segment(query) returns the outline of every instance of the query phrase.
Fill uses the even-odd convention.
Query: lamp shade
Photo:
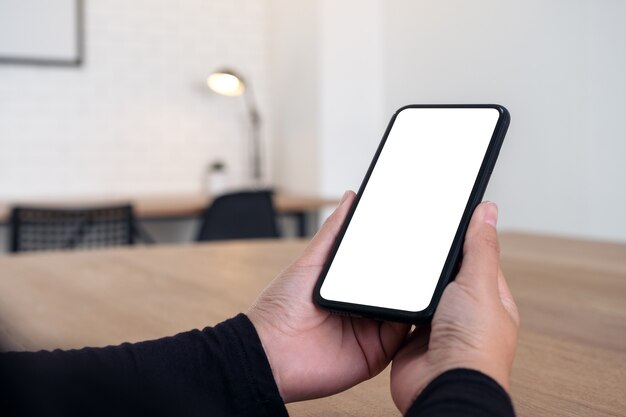
[[[222,70],[212,73],[207,79],[207,84],[209,88],[220,95],[231,96],[239,96],[243,94],[245,90],[245,85],[241,77],[232,71],[226,70]]]

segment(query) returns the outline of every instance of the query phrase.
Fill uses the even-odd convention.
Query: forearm
[[[2,353],[3,384],[12,387],[13,395],[6,398],[17,410],[29,415],[34,411],[48,415],[75,415],[102,414],[103,407],[112,412],[150,413],[160,415],[218,415],[265,416],[287,415],[264,352],[253,326],[245,316],[240,315],[214,327],[182,333],[175,336],[146,342],[101,348],[86,348],[81,350],[26,353]]]

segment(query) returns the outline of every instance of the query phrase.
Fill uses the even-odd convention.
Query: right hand
[[[463,261],[456,279],[446,287],[432,321],[431,325],[417,328],[394,358],[391,373],[391,394],[396,405],[404,415],[417,397],[430,381],[447,370],[458,368],[467,368],[480,371],[492,378],[508,391],[509,379],[516,348],[519,317],[517,309],[499,265],[499,247],[496,229],[497,207],[494,203],[482,203],[475,209],[464,243]]]

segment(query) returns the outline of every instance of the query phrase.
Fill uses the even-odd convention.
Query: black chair
[[[264,238],[277,238],[279,235],[276,223],[276,214],[272,200],[272,192],[268,190],[261,190],[257,191],[248,191],[226,194],[216,198],[203,214],[202,223],[197,236],[197,241]]]
[[[135,244],[137,236],[147,243],[153,243],[153,239],[139,228],[136,224],[132,206],[127,205],[92,208],[61,208],[17,207],[13,208],[11,218],[10,250],[14,252],[72,249],[82,249]]]

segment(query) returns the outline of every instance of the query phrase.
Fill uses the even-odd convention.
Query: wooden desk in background
[[[13,349],[65,348],[114,344],[156,338],[186,330],[215,324],[246,309],[260,292],[305,246],[306,242],[281,240],[128,248],[72,253],[29,254],[0,257],[0,337]],[[512,379],[512,396],[519,416],[626,416],[626,245],[580,241],[516,234],[502,234],[502,265],[520,310],[522,325]],[[288,405],[292,416],[398,416],[389,394],[387,370],[379,376],[343,393],[328,398]]]
[[[165,220],[181,218],[191,218],[198,217],[213,199],[207,195],[171,195],[169,196],[118,197],[91,199],[68,199],[32,200],[9,202],[0,202],[0,223],[6,223],[9,219],[11,207],[17,204],[51,206],[84,206],[104,204],[127,203],[132,204],[137,217],[142,220]],[[274,205],[279,214],[294,216],[296,218],[299,236],[303,237],[307,235],[307,215],[315,213],[324,208],[337,205],[339,200],[310,196],[300,196],[277,193],[274,196]]]

